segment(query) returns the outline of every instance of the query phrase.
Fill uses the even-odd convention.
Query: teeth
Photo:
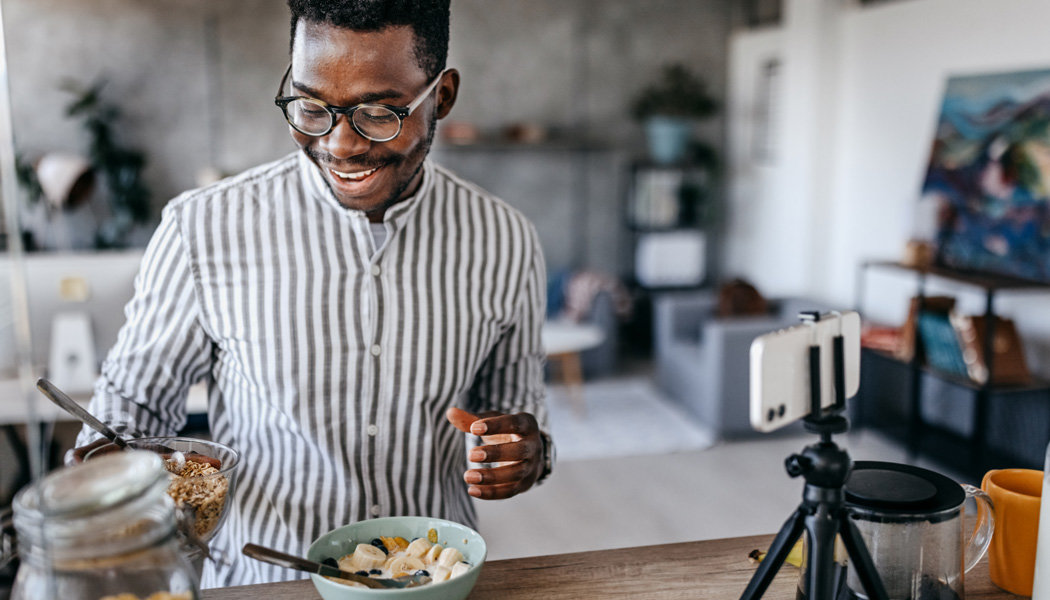
[[[355,181],[363,179],[375,172],[379,168],[377,167],[370,170],[352,173],[346,173],[330,169],[331,172],[341,178]]]

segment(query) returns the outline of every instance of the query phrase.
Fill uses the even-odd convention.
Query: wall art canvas
[[[1004,275],[1050,283],[1050,69],[977,75],[951,77],[947,83],[923,190],[923,200],[937,203],[937,259],[941,265],[959,269]]]

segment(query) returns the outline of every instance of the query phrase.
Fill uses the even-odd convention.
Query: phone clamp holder
[[[853,464],[848,453],[833,442],[832,434],[848,432],[849,420],[841,414],[845,407],[845,366],[842,334],[833,339],[833,362],[836,400],[832,406],[822,410],[820,396],[820,377],[820,346],[815,343],[809,347],[811,412],[804,419],[805,430],[820,435],[820,442],[805,447],[801,453],[789,456],[785,461],[785,469],[790,477],[802,476],[805,481],[801,503],[782,526],[740,599],[751,600],[761,598],[796,543],[805,531],[809,541],[805,558],[806,574],[801,590],[807,600],[838,600],[846,585],[845,568],[835,561],[836,535],[841,536],[844,547],[865,592],[870,600],[888,600],[887,594],[862,537],[846,511],[843,487]],[[801,313],[802,322],[814,324],[821,319],[820,313]]]

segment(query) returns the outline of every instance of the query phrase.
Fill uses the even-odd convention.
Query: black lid
[[[933,514],[959,507],[965,500],[965,493],[961,485],[944,475],[925,469],[903,464],[874,461],[856,461],[844,486],[846,504],[852,510],[859,509],[866,514],[872,511],[888,517],[896,515],[916,515]]]

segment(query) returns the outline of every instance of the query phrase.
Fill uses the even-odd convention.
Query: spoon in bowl
[[[344,571],[336,567],[287,554],[265,547],[250,543],[243,546],[242,553],[247,556],[265,562],[285,567],[329,577],[334,577],[360,583],[371,588],[406,588],[419,586],[431,582],[431,577],[424,575],[408,575],[391,579],[375,578]]]

